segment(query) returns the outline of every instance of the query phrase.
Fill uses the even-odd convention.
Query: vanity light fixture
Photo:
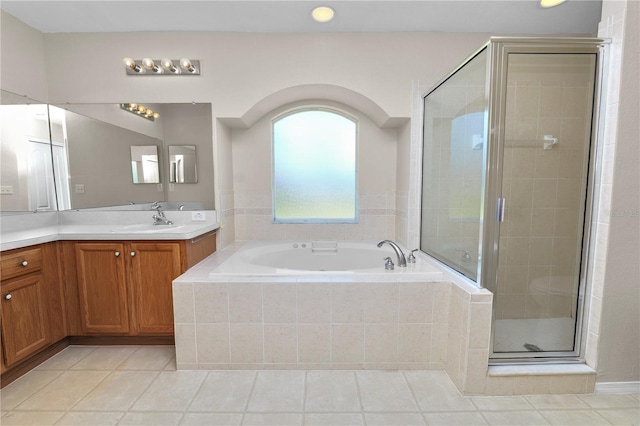
[[[318,6],[312,10],[311,15],[314,20],[320,23],[325,23],[331,21],[335,15],[335,11],[331,7],[325,6]]]
[[[542,8],[551,8],[559,5],[565,2],[567,0],[540,0],[540,2],[539,3]]]
[[[174,60],[166,58],[159,60],[146,57],[141,60],[136,60],[127,57],[123,59],[127,75],[133,75],[142,76],[140,75],[153,76],[164,75],[169,76],[182,75],[186,76],[191,75],[200,75],[200,61],[183,58],[179,60]]]
[[[121,103],[120,106],[121,109],[128,111],[139,116],[147,119],[151,121],[155,121],[155,119],[159,117],[159,113],[153,111],[147,108],[143,105],[138,104],[134,103]]]

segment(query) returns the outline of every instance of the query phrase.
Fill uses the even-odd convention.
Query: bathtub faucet
[[[398,267],[406,267],[407,265],[405,255],[397,244],[390,240],[381,240],[381,241],[377,243],[377,247],[381,247],[386,243],[390,245],[394,250],[397,256],[398,262]]]

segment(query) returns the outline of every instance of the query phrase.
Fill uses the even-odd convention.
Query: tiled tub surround
[[[214,271],[242,247],[243,243],[235,243],[206,259],[173,282],[177,369],[182,370],[267,369],[418,369],[445,370],[460,391],[467,395],[509,395],[594,392],[594,371],[583,366],[560,368],[529,367],[506,370],[488,366],[492,294],[447,273],[426,280],[401,274],[353,274],[349,276],[290,276],[280,277],[253,275],[216,275]]]

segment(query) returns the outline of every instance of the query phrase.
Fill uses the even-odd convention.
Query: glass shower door
[[[509,53],[506,57],[506,101],[503,111],[504,137],[501,188],[503,203],[503,220],[499,225],[497,282],[492,290],[495,295],[493,346],[493,357],[535,357],[537,352],[560,355],[576,351],[576,331],[580,314],[579,294],[588,201],[588,191],[597,55],[590,53]]]

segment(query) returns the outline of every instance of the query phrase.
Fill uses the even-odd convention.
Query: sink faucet
[[[386,243],[390,245],[394,250],[397,256],[398,262],[398,267],[406,267],[407,265],[405,255],[397,244],[390,240],[381,240],[381,241],[377,243],[377,247],[380,247]]]
[[[163,211],[162,211],[160,203],[157,201],[152,204],[151,209],[155,209],[158,213],[153,215],[154,225],[171,225],[174,223],[173,222],[167,219]]]

